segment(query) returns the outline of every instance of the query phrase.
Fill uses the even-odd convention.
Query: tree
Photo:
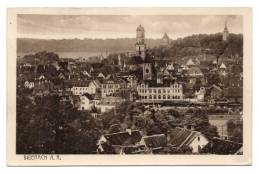
[[[211,125],[210,124],[208,118],[207,112],[206,110],[198,109],[194,109],[190,119],[190,122],[195,125],[195,130],[199,131],[200,132],[206,136],[210,139],[211,139],[218,136],[217,129],[215,126]]]
[[[243,126],[242,122],[239,121],[235,122],[231,120],[230,119],[227,123],[227,132],[230,138],[230,140],[232,140],[236,142],[242,143],[243,141]]]

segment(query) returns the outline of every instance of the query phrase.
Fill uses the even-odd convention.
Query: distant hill
[[[205,34],[193,35],[182,38],[175,40],[173,40],[171,44],[167,47],[163,47],[161,46],[153,48],[152,51],[155,55],[155,56],[162,57],[172,57],[177,58],[190,57],[195,56],[195,57],[203,55],[204,53],[217,57],[222,57],[220,56],[228,57],[232,57],[236,56],[243,57],[243,35],[241,34],[230,34],[227,42],[222,41],[222,33],[217,33],[215,34]]]
[[[52,40],[42,39],[17,38],[17,52],[20,53],[31,53],[43,51],[52,52],[107,52],[118,52],[120,49],[120,52],[132,51],[134,50],[134,46],[136,42],[136,39],[132,38],[110,39],[83,39],[85,40],[78,39],[66,39],[58,40],[50,39]],[[159,45],[161,41],[161,39],[146,39],[147,46],[151,48]]]
[[[160,47],[161,39],[146,39],[147,46],[153,52],[155,56],[162,57],[171,57],[180,58],[190,56],[197,56],[202,54],[206,50],[207,54],[218,56],[216,55],[224,55],[227,57],[231,57],[236,55],[243,56],[243,34],[229,34],[229,42],[222,42],[222,33],[217,33],[215,34],[205,34],[193,35],[182,38],[176,40],[172,40],[171,44],[167,47]],[[57,53],[64,52],[74,52],[75,54],[78,52],[93,52],[102,53],[107,52],[109,53],[130,52],[135,50],[134,46],[136,42],[135,38],[108,39],[71,39],[53,40],[20,38],[17,38],[17,53],[34,53],[44,51]]]

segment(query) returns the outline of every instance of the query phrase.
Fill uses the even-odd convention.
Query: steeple
[[[223,33],[223,41],[226,41],[224,42],[228,41],[229,33],[227,26],[227,22],[225,22],[225,25]]]
[[[168,46],[170,43],[170,39],[166,32],[165,32],[162,39],[161,45],[166,46]]]

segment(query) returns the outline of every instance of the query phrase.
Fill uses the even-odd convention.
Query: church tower
[[[224,42],[228,41],[229,34],[227,26],[227,23],[225,23],[225,27],[223,33],[223,40]]]
[[[143,80],[152,80],[152,64],[150,63],[144,63],[143,66]]]
[[[170,39],[168,35],[166,34],[168,33],[164,33],[161,44],[163,46],[168,46],[170,43]]]
[[[135,47],[136,45],[136,51],[137,55],[141,57],[143,60],[144,62],[145,58],[146,47],[145,40],[145,32],[144,28],[140,25],[139,25],[136,30],[136,35],[137,41]]]

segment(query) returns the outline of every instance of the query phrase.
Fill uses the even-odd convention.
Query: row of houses
[[[143,135],[141,131],[127,129],[126,131],[102,135],[97,143],[97,152],[103,154],[159,154],[170,153],[175,154],[180,153],[205,154],[209,153],[214,154],[242,154],[242,144],[226,140],[223,140],[218,138],[214,138],[210,140],[204,135],[200,132],[180,127],[176,127],[170,131],[167,135],[163,134],[148,135]]]

